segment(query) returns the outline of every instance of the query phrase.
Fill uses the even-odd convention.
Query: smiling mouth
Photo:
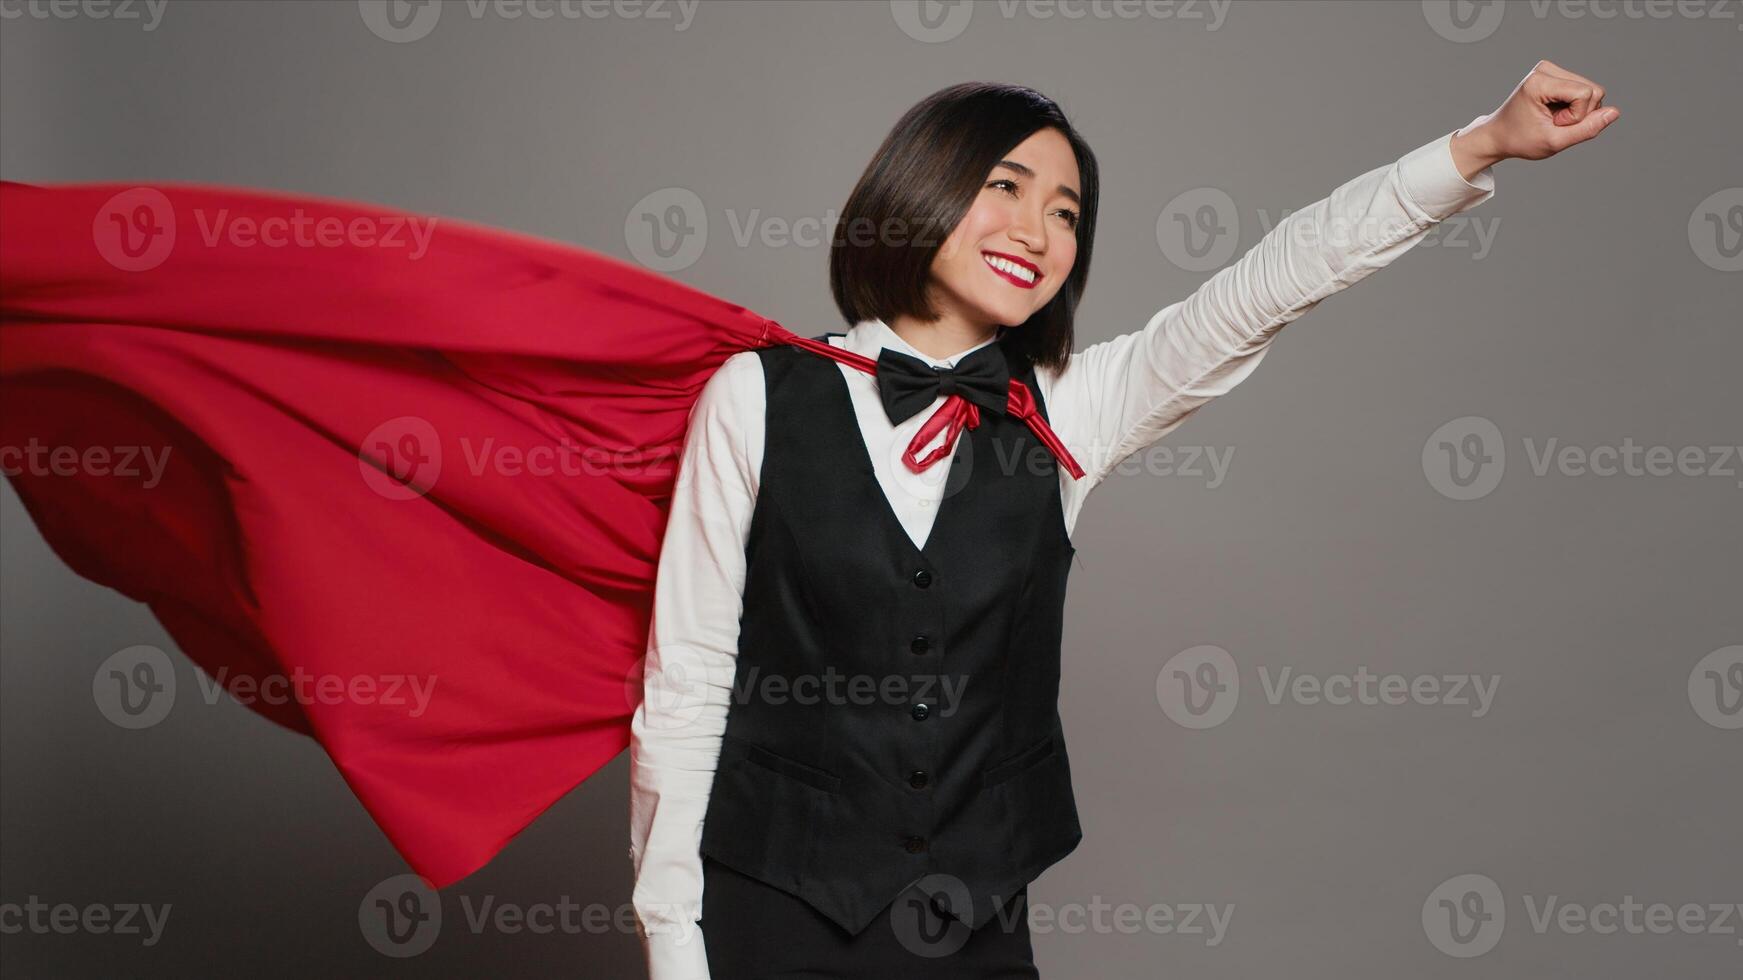
[[[1002,253],[982,252],[983,258],[989,268],[1012,284],[1024,289],[1033,289],[1042,277],[1038,269],[1033,265]]]

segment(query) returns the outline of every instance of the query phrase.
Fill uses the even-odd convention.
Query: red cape
[[[438,218],[420,255],[407,216],[387,209],[291,195],[170,184],[35,187],[0,183],[0,443],[5,471],[48,544],[76,573],[147,604],[185,654],[228,687],[303,677],[301,702],[243,701],[275,722],[318,739],[372,817],[415,870],[439,888],[476,871],[541,813],[629,745],[629,719],[639,699],[656,564],[689,411],[710,374],[734,352],[799,339],[769,319],[646,270],[593,252]],[[410,682],[433,686],[422,714],[410,694]],[[140,448],[167,462],[155,482]],[[320,677],[357,695],[321,694]]]
[[[0,463],[50,547],[78,574],[147,604],[184,653],[257,713],[319,740],[361,802],[415,871],[440,888],[475,872],[541,813],[629,745],[631,715],[639,703],[657,563],[690,410],[710,375],[734,352],[790,343],[875,375],[875,362],[644,269],[590,251],[454,221],[311,197],[176,184],[36,187],[0,181]],[[1032,392],[1013,378],[1007,411],[1027,423],[1075,478],[1084,473],[1040,416]],[[909,451],[978,422],[976,406],[955,397],[930,419]]]

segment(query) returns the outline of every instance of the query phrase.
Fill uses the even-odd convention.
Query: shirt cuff
[[[703,933],[698,925],[692,923],[692,928],[684,932],[663,931],[643,934],[643,946],[649,969],[649,980],[710,980]]]
[[[1431,218],[1437,221],[1481,204],[1494,194],[1495,185],[1492,166],[1480,171],[1467,181],[1459,171],[1451,151],[1451,140],[1455,131],[1446,134],[1406,154],[1399,162],[1400,179],[1405,192],[1416,205]]]

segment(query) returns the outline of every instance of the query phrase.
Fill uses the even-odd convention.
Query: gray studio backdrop
[[[1237,258],[1289,211],[1496,106],[1540,57],[1600,80],[1625,113],[1610,132],[1549,162],[1500,164],[1495,198],[1440,228],[1416,250],[1289,326],[1256,375],[1098,488],[1082,516],[1068,607],[1063,704],[1086,840],[1032,887],[1037,958],[1047,978],[1737,977],[1743,960],[1743,568],[1743,332],[1742,11],[1737,3],[703,3],[472,2],[391,10],[381,4],[0,0],[0,174],[20,181],[155,180],[219,182],[354,199],[512,228],[643,262],[809,334],[843,328],[826,290],[827,226],[885,131],[916,99],[962,79],[1021,81],[1060,99],[1101,157],[1105,200],[1079,346],[1127,333],[1207,279],[1206,247]],[[107,720],[91,693],[98,664],[138,644],[167,649],[183,690],[200,692],[195,671],[144,608],[76,577],[50,554],[8,484],[3,493],[0,968],[8,977],[379,976],[634,978],[642,964],[628,918],[627,753],[554,808],[488,867],[441,894],[440,933],[408,958],[359,921],[366,894],[406,868],[318,748],[226,698],[183,697],[157,725],[129,730]],[[646,247],[647,216],[687,200],[696,224],[679,253]],[[1180,710],[1181,677],[1218,699],[1211,716]],[[1210,226],[1181,219],[1207,190],[1227,195]]]

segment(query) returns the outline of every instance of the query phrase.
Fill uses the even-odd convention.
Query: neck
[[[978,324],[951,312],[933,321],[921,321],[908,316],[899,316],[887,322],[891,330],[916,349],[934,359],[946,360],[997,336],[998,324]]]

